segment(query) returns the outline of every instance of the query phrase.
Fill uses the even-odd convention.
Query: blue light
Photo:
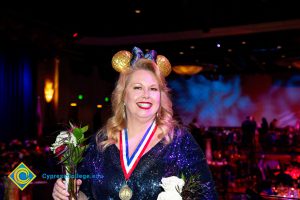
[[[182,79],[174,80],[170,82],[170,86],[176,95],[175,101],[174,103],[184,123],[188,124],[196,114],[197,115],[200,123],[207,125],[240,126],[240,119],[239,117],[246,108],[253,108],[252,103],[247,96],[241,95],[240,77],[236,76],[226,81],[220,74],[217,80],[211,80],[202,75],[197,75],[186,80]]]

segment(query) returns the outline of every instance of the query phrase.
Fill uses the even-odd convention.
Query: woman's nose
[[[149,91],[146,89],[144,89],[143,94],[144,99],[145,98],[149,98]]]

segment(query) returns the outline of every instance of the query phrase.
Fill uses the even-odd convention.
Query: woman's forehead
[[[157,84],[158,84],[158,81],[154,73],[150,71],[144,70],[138,70],[134,72],[133,72],[129,78],[129,82],[130,84],[138,83]]]

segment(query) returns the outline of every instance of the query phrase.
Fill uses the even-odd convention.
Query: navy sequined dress
[[[171,143],[167,145],[162,142],[157,143],[155,146],[143,155],[130,177],[127,183],[129,187],[133,190],[133,195],[132,200],[156,200],[159,194],[163,189],[160,185],[162,177],[177,176],[184,174],[188,178],[192,175],[200,175],[200,193],[196,199],[211,200],[217,199],[217,195],[214,183],[204,155],[199,146],[189,132],[183,131],[177,131]],[[125,180],[121,166],[119,149],[114,145],[110,146],[102,152],[98,150],[95,143],[91,143],[84,160],[79,168],[79,175],[88,175],[89,177],[82,178],[83,182],[80,188],[90,199],[105,200],[119,200],[118,194],[120,190],[125,183]]]

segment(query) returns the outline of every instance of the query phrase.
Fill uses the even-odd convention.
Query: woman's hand
[[[64,183],[61,178],[59,180],[58,178],[54,186],[52,196],[54,199],[55,200],[68,200],[69,193],[67,192],[66,187]],[[83,182],[79,179],[77,179],[77,191],[79,191],[79,187],[82,183]]]

